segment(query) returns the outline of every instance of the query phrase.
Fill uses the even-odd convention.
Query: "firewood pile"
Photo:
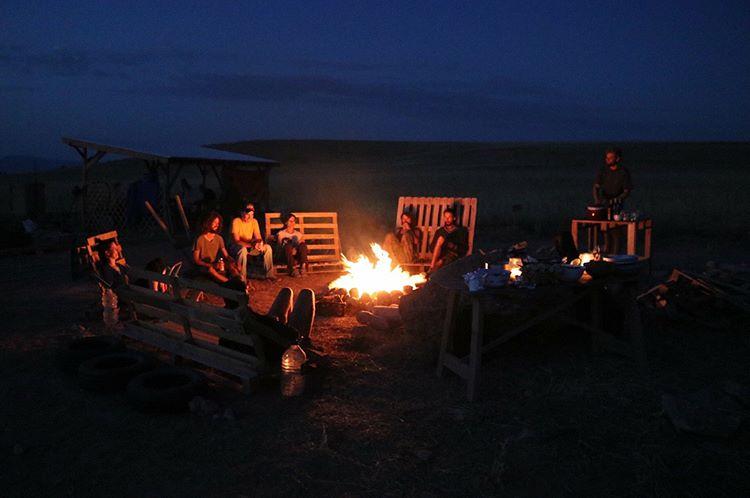
[[[351,289],[351,291],[341,288],[331,289],[326,293],[319,296],[316,302],[316,310],[320,315],[327,316],[344,316],[348,314],[355,314],[361,311],[372,312],[375,307],[385,307],[394,306],[398,307],[401,299],[404,295],[410,294],[413,290],[411,286],[405,286],[403,290],[398,290],[389,292],[383,291],[371,295],[367,293],[360,294],[357,289]]]
[[[725,265],[709,262],[702,274],[696,274],[675,268],[666,281],[650,289],[638,297],[638,303],[670,320],[691,320],[713,328],[721,328],[725,326],[725,322],[740,314],[750,314],[750,270],[747,266]]]

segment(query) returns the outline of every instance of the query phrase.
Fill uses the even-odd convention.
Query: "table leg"
[[[633,357],[639,372],[645,379],[647,376],[647,362],[646,358],[640,309],[636,301],[636,295],[637,293],[635,284],[629,284],[625,290],[627,302],[627,307],[625,315],[625,324],[626,332],[630,339]]]
[[[636,223],[627,223],[627,254],[636,254]]]
[[[484,319],[483,312],[478,297],[472,297],[472,315],[471,338],[469,360],[469,370],[468,389],[467,396],[469,401],[473,401],[476,399],[479,381],[479,373],[481,365],[481,361],[483,337],[483,323]]]
[[[444,369],[444,360],[448,351],[452,349],[454,336],[459,294],[456,290],[450,290],[447,299],[446,315],[443,326],[443,331],[436,373],[437,377],[441,377]]]
[[[591,316],[590,324],[592,328],[591,335],[591,345],[593,353],[598,353],[601,349],[599,337],[601,333],[602,323],[602,289],[593,289],[590,296],[591,302],[590,310]]]

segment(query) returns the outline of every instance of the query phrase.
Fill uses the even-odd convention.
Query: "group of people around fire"
[[[192,253],[193,276],[208,279],[222,286],[245,291],[250,277],[274,280],[278,277],[274,268],[274,249],[269,240],[263,239],[258,221],[255,217],[255,205],[247,201],[232,220],[227,245],[223,236],[223,217],[216,211],[210,211],[200,226],[200,233],[194,241]],[[423,245],[429,242],[432,255],[429,265],[428,274],[468,254],[469,248],[469,236],[467,228],[458,223],[455,209],[450,207],[443,210],[442,225],[436,231],[431,241],[424,241],[425,233],[417,226],[416,213],[403,212],[400,218],[401,224],[385,236],[383,247],[397,264],[421,263],[419,256]],[[593,188],[593,196],[597,204],[620,207],[633,188],[629,171],[621,165],[622,151],[616,147],[605,150],[605,164],[596,177]],[[304,235],[296,226],[297,218],[292,212],[282,216],[283,227],[273,236],[277,251],[282,251],[287,268],[287,274],[292,277],[302,277],[308,270],[308,249]],[[105,248],[102,259],[102,276],[112,285],[119,285],[125,278],[118,262],[121,258],[121,247],[115,241]],[[251,263],[252,259],[261,259],[263,269],[253,270]],[[616,245],[616,241],[611,241],[609,245]]]

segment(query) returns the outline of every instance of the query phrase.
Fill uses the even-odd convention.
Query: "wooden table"
[[[651,219],[645,219],[634,221],[597,220],[585,219],[573,219],[571,222],[571,234],[576,247],[579,247],[579,232],[581,228],[586,227],[590,228],[587,244],[587,251],[591,251],[595,245],[598,245],[599,234],[618,227],[626,226],[627,236],[626,254],[638,255],[641,260],[650,260],[651,256],[652,231],[653,223]],[[639,233],[642,233],[644,238],[643,247],[641,252],[637,251],[637,241]]]
[[[591,334],[593,352],[606,350],[626,355],[634,359],[641,374],[646,376],[646,359],[643,344],[640,311],[635,300],[637,288],[637,279],[619,279],[613,278],[601,280],[585,280],[579,284],[565,285],[555,289],[540,287],[533,290],[506,288],[469,293],[467,288],[450,288],[449,293],[436,375],[440,377],[446,368],[467,381],[467,397],[470,402],[477,398],[482,355],[496,349],[513,338],[537,325],[558,315],[562,315],[571,310],[576,303],[588,298],[590,303],[589,323],[583,323],[564,315],[560,321],[588,330]],[[545,311],[531,314],[519,324],[505,331],[498,337],[485,344],[484,339],[485,331],[484,324],[489,302],[502,302],[519,298],[532,300]],[[619,339],[601,329],[602,312],[601,307],[602,297],[608,286],[615,284],[621,286],[621,298],[625,307],[625,321],[623,328],[629,341]],[[453,350],[457,318],[462,295],[470,300],[471,312],[471,336],[468,356],[458,357]]]

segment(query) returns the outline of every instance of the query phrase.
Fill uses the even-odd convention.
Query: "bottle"
[[[307,356],[303,349],[297,344],[293,344],[283,354],[281,360],[281,379],[280,386],[282,396],[287,397],[299,396],[303,393],[305,385],[305,380],[302,371],[302,366],[307,360]]]
[[[102,295],[101,299],[102,307],[102,316],[105,327],[105,330],[109,331],[119,322],[119,316],[118,299],[116,293],[110,288],[102,286]]]
[[[224,273],[225,271],[225,266],[224,259],[220,257],[217,263],[217,269],[220,273]]]

